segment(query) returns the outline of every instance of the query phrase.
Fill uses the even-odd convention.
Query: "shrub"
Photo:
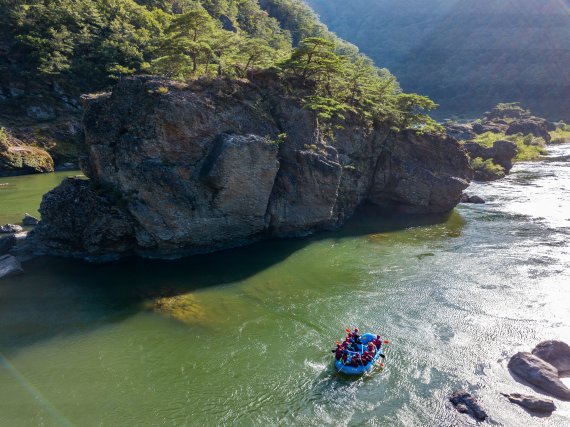
[[[471,165],[475,173],[475,178],[479,180],[488,181],[503,178],[506,174],[504,169],[502,166],[494,164],[491,159],[484,160],[478,156],[471,161]]]

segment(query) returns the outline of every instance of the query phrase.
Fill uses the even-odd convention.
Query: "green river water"
[[[570,403],[557,402],[558,409],[550,418],[535,418],[500,396],[500,392],[533,392],[512,378],[505,365],[516,351],[529,350],[541,340],[557,338],[570,342],[570,146],[558,146],[545,161],[518,164],[508,178],[492,184],[474,184],[469,190],[488,199],[487,205],[462,205],[445,217],[389,216],[366,208],[343,229],[306,238],[265,242],[241,249],[171,261],[133,259],[102,265],[55,258],[36,258],[24,264],[26,275],[0,281],[0,426],[162,426],[266,425],[434,426],[476,425],[474,421],[452,409],[446,397],[459,386],[474,393],[489,413],[491,424],[510,426],[570,426]],[[379,332],[392,342],[386,348],[386,368],[355,380],[334,374],[330,349],[348,325]],[[69,173],[0,179],[0,223],[14,222],[37,209],[41,195]],[[161,304],[171,307],[173,316],[153,309],[158,295],[175,297]]]

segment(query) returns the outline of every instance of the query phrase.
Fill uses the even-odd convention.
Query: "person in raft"
[[[380,335],[377,335],[375,339],[372,340],[372,344],[374,344],[377,350],[381,349],[382,344],[382,340]]]
[[[340,343],[338,340],[336,343],[337,346],[336,349],[333,349],[332,352],[335,353],[335,358],[336,360],[340,360],[346,352],[347,347],[346,342],[344,343]]]
[[[361,353],[356,353],[352,356],[350,366],[356,367],[365,365],[365,364],[360,354]]]

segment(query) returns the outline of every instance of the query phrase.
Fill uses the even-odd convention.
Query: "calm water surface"
[[[26,275],[0,282],[0,426],[69,426],[296,425],[307,426],[338,425],[443,426],[476,424],[450,408],[446,398],[454,388],[463,387],[475,393],[488,411],[493,425],[516,426],[566,426],[570,424],[570,403],[557,402],[558,409],[551,418],[534,418],[500,396],[500,392],[533,392],[512,379],[506,368],[509,356],[520,350],[529,350],[540,340],[558,338],[570,342],[570,175],[570,146],[553,147],[548,160],[517,165],[508,179],[490,184],[476,184],[469,190],[489,200],[485,206],[462,205],[447,217],[383,217],[367,210],[340,231],[304,239],[267,242],[238,250],[168,262],[132,260],[103,265],[48,258],[36,259],[25,264]],[[334,374],[329,348],[348,325],[381,332],[392,341],[387,348],[387,369],[353,381]],[[16,188],[9,196],[0,186],[0,221],[16,220],[38,205],[40,193],[54,185],[60,174],[4,179]],[[174,297],[160,302],[172,315],[154,310],[158,294]]]

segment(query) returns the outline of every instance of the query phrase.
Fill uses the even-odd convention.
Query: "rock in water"
[[[34,226],[38,224],[39,220],[33,216],[27,213],[25,213],[22,223],[25,226]]]
[[[551,340],[552,341],[545,341],[540,343],[532,350],[532,354],[547,362],[556,368],[561,373],[566,373],[570,372],[570,346],[564,342]]]
[[[4,255],[0,257],[0,279],[17,275],[22,274],[24,272],[19,261],[15,257],[11,255]]]
[[[512,393],[510,394],[500,393],[504,396],[511,402],[516,404],[532,412],[543,413],[551,414],[556,408],[556,407],[553,401],[549,399],[540,398],[535,396],[524,395],[517,393]]]
[[[451,395],[449,399],[459,412],[467,414],[480,421],[484,421],[487,417],[487,414],[482,408],[477,401],[471,394],[466,391],[462,390],[458,390]]]
[[[405,212],[426,213],[447,212],[455,206],[472,176],[467,156],[455,139],[441,135],[419,134],[414,131],[395,132],[386,126],[366,127],[355,117],[348,116],[342,127],[335,128],[334,135],[324,135],[316,125],[314,114],[301,106],[299,100],[285,95],[283,82],[275,74],[268,72],[257,75],[255,85],[244,81],[220,80],[209,82],[194,81],[187,85],[149,77],[122,79],[111,93],[84,97],[84,123],[88,156],[81,164],[90,182],[82,183],[68,180],[45,196],[40,209],[42,220],[30,236],[44,252],[95,258],[113,253],[118,255],[132,253],[160,257],[170,257],[234,247],[265,238],[302,235],[340,226],[365,202],[393,207]],[[114,217],[114,222],[108,225],[95,213]]]
[[[470,196],[466,193],[463,193],[460,202],[462,203],[481,204],[486,204],[485,200],[481,198],[482,197],[476,195]]]
[[[18,233],[23,231],[23,229],[21,226],[13,224],[6,224],[1,226],[0,227],[0,233],[6,233],[4,234],[13,233]]]
[[[508,364],[509,370],[518,377],[531,384],[546,393],[563,400],[570,400],[570,389],[566,387],[559,378],[559,372],[554,366],[540,358],[528,352],[519,352],[512,357]]]

